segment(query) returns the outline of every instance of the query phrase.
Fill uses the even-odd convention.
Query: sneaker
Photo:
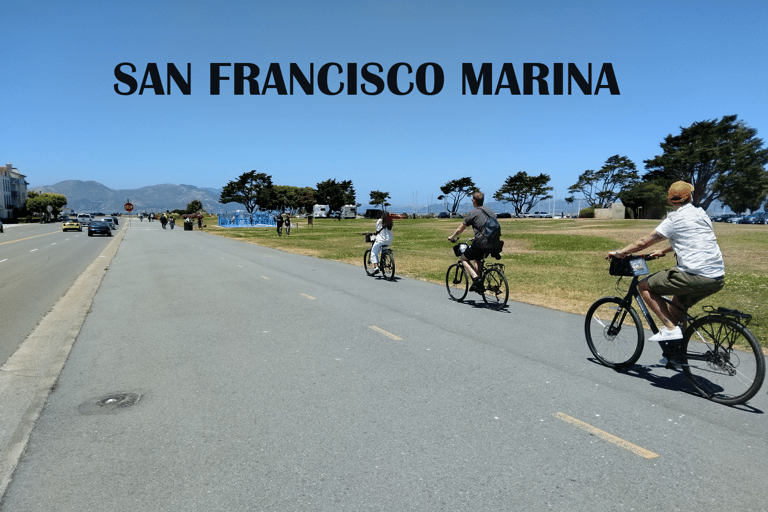
[[[379,273],[380,270],[377,266],[373,271],[371,275],[375,275]]]
[[[647,341],[654,342],[677,340],[683,338],[682,332],[679,326],[676,326],[674,330],[669,330],[665,327],[662,327],[659,332],[650,337]]]
[[[682,368],[682,364],[672,358],[662,357],[659,362],[659,364],[666,365],[664,366],[668,369],[680,369]]]

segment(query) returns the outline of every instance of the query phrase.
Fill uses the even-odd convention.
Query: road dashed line
[[[640,447],[606,432],[558,411],[554,416],[581,429],[586,431],[609,442],[627,450],[646,459],[652,459],[660,456],[655,453]]]

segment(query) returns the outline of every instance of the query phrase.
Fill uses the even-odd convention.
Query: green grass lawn
[[[624,295],[630,280],[625,278],[617,284],[617,278],[609,275],[605,254],[651,232],[659,222],[642,220],[602,221],[586,219],[500,219],[505,246],[502,256],[510,286],[510,300],[528,303],[584,315],[593,301],[605,295]],[[738,309],[754,316],[750,328],[764,347],[768,347],[768,250],[768,226],[717,223],[715,229],[726,263],[726,286],[722,291],[693,308],[691,313],[696,314],[707,304]],[[208,232],[286,251],[346,262],[362,267],[362,254],[371,245],[365,243],[362,233],[374,230],[375,221],[362,219],[344,220],[314,219],[314,226],[307,226],[306,219],[296,219],[291,236],[278,237],[275,228],[218,228],[215,217],[206,220]],[[456,260],[447,238],[459,224],[460,219],[408,219],[395,221],[393,249],[396,262],[396,275],[443,284],[447,267]],[[675,262],[673,255],[648,263],[651,271],[673,266]],[[465,240],[472,234],[466,230],[461,237]]]

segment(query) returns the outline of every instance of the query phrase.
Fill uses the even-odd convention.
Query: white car
[[[111,230],[115,230],[116,226],[114,221],[112,217],[105,217],[100,220],[105,223],[109,226]]]

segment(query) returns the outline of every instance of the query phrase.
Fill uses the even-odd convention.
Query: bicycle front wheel
[[[504,274],[500,270],[492,268],[486,271],[482,281],[484,289],[483,294],[483,299],[488,306],[494,310],[501,310],[506,306],[509,294],[509,289],[507,280]]]
[[[363,259],[364,268],[367,275],[371,276],[373,271],[373,264],[370,262],[371,250],[369,249],[365,251]]]
[[[637,362],[642,352],[644,344],[644,336],[643,327],[638,313],[632,307],[626,308],[621,306],[622,299],[615,297],[604,297],[595,302],[588,311],[585,322],[585,333],[588,346],[593,355],[604,365],[619,370],[630,366]]]
[[[683,346],[683,353],[678,356],[678,360],[683,366],[683,372],[696,390],[705,397],[715,402],[727,405],[741,404],[752,398],[762,386],[765,375],[765,359],[760,346],[753,334],[744,326],[733,319],[715,315],[709,315],[696,320],[686,331]]]
[[[453,300],[461,302],[466,297],[468,290],[468,277],[462,264],[455,263],[449,267],[446,276],[446,285],[449,296]]]
[[[389,250],[382,251],[381,260],[379,266],[380,269],[384,278],[390,281],[394,279],[395,269],[395,263],[393,253]]]

